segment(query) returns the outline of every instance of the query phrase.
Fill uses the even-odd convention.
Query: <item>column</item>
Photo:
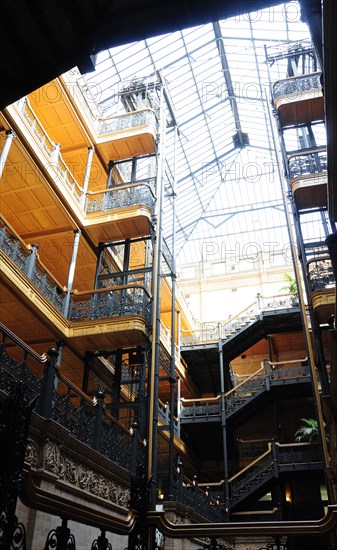
[[[16,137],[15,133],[11,130],[10,130],[6,132],[6,139],[0,157],[0,178],[2,175],[3,171],[8,155],[10,149],[14,138]]]

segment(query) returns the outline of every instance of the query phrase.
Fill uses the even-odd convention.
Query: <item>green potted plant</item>
[[[285,290],[289,293],[292,305],[298,305],[299,303],[298,294],[297,283],[295,278],[291,275],[285,272],[284,277],[284,278],[287,283],[288,284],[284,286],[279,290]]]
[[[318,423],[317,420],[310,418],[302,418],[301,420],[303,423],[295,433],[295,441],[298,442],[311,442],[309,443],[317,442],[319,439]]]

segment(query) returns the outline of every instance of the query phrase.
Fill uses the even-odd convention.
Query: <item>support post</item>
[[[29,279],[32,279],[37,258],[38,244],[34,243],[31,246],[31,251],[26,267],[26,274]]]
[[[95,150],[96,149],[92,146],[88,148],[88,155],[86,167],[83,184],[83,193],[80,200],[80,205],[85,211],[86,207],[86,199],[89,183],[91,169],[93,157]]]
[[[175,256],[176,210],[176,153],[177,131],[177,127],[175,124],[174,131],[174,159],[173,170],[172,193],[172,247],[171,252],[172,256],[171,275],[171,329],[170,372],[170,395],[169,410],[170,418],[169,425],[170,429],[169,450],[169,498],[170,500],[174,498],[174,442],[175,420],[174,416],[175,400],[175,385],[176,381],[175,372],[175,344],[176,322],[175,304],[176,296],[176,263]]]
[[[6,138],[3,149],[2,149],[0,157],[0,177],[2,176],[4,167],[14,138],[16,137],[15,133],[11,130],[10,130],[6,132]]]
[[[103,409],[105,394],[103,391],[97,391],[96,396],[97,401],[96,410],[96,414],[94,423],[93,438],[93,446],[94,450],[100,452],[101,444],[102,421],[103,417]]]
[[[151,364],[149,386],[149,440],[148,463],[148,475],[151,479],[151,509],[156,509],[157,483],[157,445],[158,423],[158,393],[159,377],[160,355],[160,315],[161,281],[162,243],[163,192],[163,174],[164,152],[165,121],[163,103],[163,86],[161,86],[160,97],[160,117],[161,133],[160,137],[158,154],[159,158],[156,182],[157,194],[157,226],[154,255],[153,268],[153,289],[152,293],[153,297],[152,334]]]
[[[51,152],[50,157],[51,163],[55,164],[59,164],[58,163],[60,152],[61,145],[59,143],[55,143],[54,145],[54,149]]]
[[[59,353],[57,349],[53,348],[48,351],[49,360],[46,366],[44,375],[42,383],[41,394],[39,406],[39,414],[45,418],[49,418],[51,413],[52,399],[53,394],[55,385],[55,381],[57,377],[57,370],[56,366]]]
[[[227,433],[226,424],[225,396],[224,370],[223,353],[223,346],[222,341],[219,337],[218,345],[219,359],[221,395],[221,421],[223,440],[223,449],[224,471],[224,495],[225,507],[228,511],[229,497],[228,469]],[[219,334],[221,329],[220,324],[219,323]]]
[[[177,435],[180,439],[181,429],[181,381],[180,377],[178,377],[177,382],[177,410],[178,424]]]
[[[63,314],[68,317],[70,301],[71,291],[73,286],[77,257],[81,232],[78,228],[74,233],[74,240],[72,254],[69,271],[68,275],[67,288],[67,293],[64,302],[63,310]]]

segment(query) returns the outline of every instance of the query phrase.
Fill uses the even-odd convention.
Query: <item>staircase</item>
[[[315,444],[305,443],[301,443],[281,444],[277,442],[269,442],[267,450],[228,480],[228,491],[229,495],[228,508],[232,509],[256,492],[273,479],[285,472],[304,470],[321,470],[324,466],[319,446]],[[214,499],[224,494],[224,480],[216,484],[209,484],[210,494]],[[206,483],[201,486],[207,485]]]
[[[310,370],[306,359],[301,359],[284,362],[274,362],[264,361],[258,370],[228,392],[224,394],[224,413],[227,420],[232,417],[267,391],[274,387],[293,384],[309,383],[310,379]],[[221,422],[221,396],[219,395],[213,398],[185,399],[181,398],[180,420],[182,424],[212,422]]]
[[[233,339],[246,331],[258,322],[263,320],[264,312],[291,310],[296,311],[299,304],[288,295],[281,295],[270,297],[263,297],[258,294],[257,300],[253,302],[235,316],[230,318],[226,321],[221,321],[217,323],[202,323],[199,329],[192,331],[182,331],[181,346],[183,352],[192,349],[203,349],[207,347],[216,347],[220,339],[224,346]]]

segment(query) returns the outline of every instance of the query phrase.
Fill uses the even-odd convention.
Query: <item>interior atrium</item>
[[[208,8],[190,1],[154,6],[151,1],[125,2],[125,6],[99,8],[88,0],[75,9],[50,1],[22,7],[20,22],[13,35],[14,5],[4,7],[5,33],[8,38],[8,60],[0,60],[0,69],[9,81],[0,93],[0,313],[1,346],[0,351],[0,550],[332,550],[337,548],[337,472],[336,449],[337,358],[335,321],[337,257],[335,179],[336,175],[336,7],[333,1],[231,3],[211,1]]]

